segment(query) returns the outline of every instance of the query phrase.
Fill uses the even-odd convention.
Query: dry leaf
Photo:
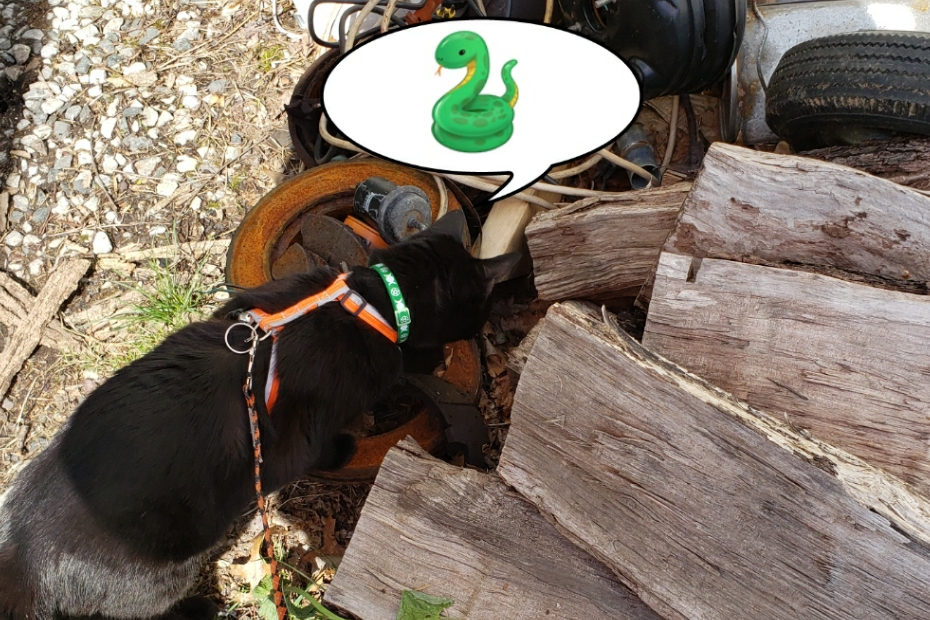
[[[228,573],[235,578],[249,585],[250,590],[254,589],[266,574],[270,574],[269,564],[262,558],[261,551],[264,540],[264,534],[260,533],[250,542],[250,553],[248,559],[243,563],[233,563],[228,568]]]
[[[488,372],[490,376],[496,378],[506,371],[506,358],[498,353],[494,353],[487,356],[486,360]]]

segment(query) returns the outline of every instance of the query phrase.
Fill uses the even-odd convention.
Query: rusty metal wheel
[[[309,170],[286,181],[264,196],[245,216],[231,241],[227,255],[226,274],[228,283],[246,288],[260,285],[272,279],[272,265],[296,242],[305,218],[311,214],[332,216],[340,219],[351,214],[355,185],[374,175],[384,177],[399,185],[414,185],[426,192],[434,211],[434,220],[438,217],[439,193],[435,183],[430,175],[392,163],[374,159],[364,159],[325,164]],[[461,204],[452,191],[448,193],[449,210],[461,209]]]

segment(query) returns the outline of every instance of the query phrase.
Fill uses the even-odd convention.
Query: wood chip
[[[90,267],[90,261],[83,259],[72,259],[63,263],[54,270],[43,288],[30,307],[28,313],[15,329],[9,340],[10,344],[0,360],[0,397],[6,394],[14,378],[41,340],[46,325],[59,310],[61,305],[77,288],[81,280]]]

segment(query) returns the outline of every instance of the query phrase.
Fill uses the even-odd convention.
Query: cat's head
[[[369,264],[383,263],[395,274],[411,315],[412,321],[406,346],[414,348],[430,348],[461,339],[473,337],[487,319],[489,306],[488,299],[494,285],[505,277],[519,260],[519,254],[512,253],[485,260],[473,258],[463,245],[466,223],[462,211],[451,211],[426,230],[390,248],[372,253]]]

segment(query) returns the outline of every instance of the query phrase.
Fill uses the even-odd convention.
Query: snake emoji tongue
[[[506,89],[502,96],[481,94],[489,76],[490,60],[486,43],[479,34],[469,31],[459,31],[446,36],[439,44],[434,57],[439,64],[438,75],[442,68],[452,69],[468,68],[464,79],[436,102],[432,110],[432,134],[439,143],[454,150],[465,152],[484,152],[499,147],[508,141],[513,132],[514,107],[518,97],[518,89],[510,73],[518,62],[512,59],[505,63],[501,70],[501,76]]]

